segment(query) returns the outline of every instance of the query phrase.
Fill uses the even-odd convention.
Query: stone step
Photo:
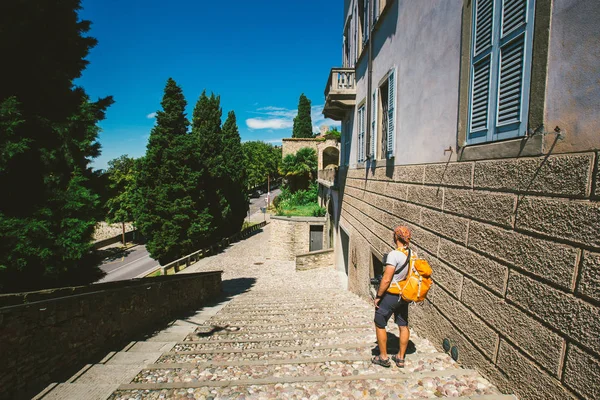
[[[319,323],[307,323],[305,322],[296,324],[292,323],[264,324],[265,323],[255,324],[215,324],[207,323],[197,327],[195,332],[191,333],[188,337],[196,336],[200,338],[210,336],[227,335],[231,335],[243,333],[258,333],[281,332],[297,332],[341,328],[365,328],[372,327],[369,321],[364,321],[359,325],[353,321],[342,322],[335,321],[323,324]]]
[[[378,374],[383,367],[371,363],[371,354],[361,354],[352,356],[348,355],[339,357],[300,358],[263,361],[253,361],[249,360],[226,362],[160,364],[150,365],[144,369],[133,379],[132,383],[190,382],[201,381],[250,379],[262,379],[270,377],[278,377],[327,376],[352,376]],[[406,367],[401,369],[393,367],[398,374],[410,374],[418,372],[449,371],[456,373],[460,370],[451,358],[442,354],[418,355],[407,358]]]
[[[373,334],[368,331],[360,335],[354,333],[350,334],[340,334],[333,337],[291,337],[254,339],[250,340],[244,339],[221,340],[207,341],[190,341],[177,343],[172,348],[172,352],[201,352],[218,351],[222,352],[241,351],[266,351],[270,350],[275,351],[280,348],[301,347],[305,350],[310,349],[317,348],[321,346],[345,346],[355,344],[365,345],[365,343],[372,348],[376,348],[376,342]],[[409,344],[409,352],[422,353],[437,353],[436,349],[428,342],[414,337]],[[388,351],[392,354],[398,351],[398,340],[394,341],[388,341]]]
[[[344,314],[337,312],[322,313],[317,315],[313,314],[308,316],[304,315],[300,315],[293,312],[271,315],[245,316],[236,317],[224,316],[220,316],[217,318],[212,318],[208,321],[215,324],[232,322],[233,323],[243,324],[257,322],[271,323],[283,321],[297,322],[310,321],[314,323],[341,320],[353,320],[373,320],[373,313],[369,310],[365,310],[361,313],[357,312],[353,313]]]
[[[147,367],[147,369],[185,369],[189,370],[219,367],[228,369],[232,367],[257,366],[261,368],[270,365],[297,364],[365,361],[369,363],[373,356],[373,349],[366,347],[353,347],[342,348],[331,346],[331,348],[306,349],[293,351],[278,351],[239,353],[192,353],[186,354],[176,353],[162,356],[156,364]],[[437,353],[430,353],[420,354],[406,355],[406,364],[402,372],[406,373],[454,369],[458,369],[458,364],[451,359],[447,354]]]
[[[221,399],[230,398],[281,398],[285,399],[316,398],[335,398],[356,399],[369,397],[376,398],[429,398],[462,396],[465,400],[473,396],[490,395],[499,395],[496,389],[486,380],[480,377],[476,371],[466,370],[439,371],[415,373],[400,373],[394,368],[388,370],[380,367],[376,373],[344,376],[336,375],[312,375],[289,377],[270,376],[263,379],[247,379],[216,381],[163,382],[157,383],[133,383],[119,386],[119,390],[110,397],[111,400],[138,398],[143,394],[143,399],[176,398],[188,397]],[[512,397],[501,396],[494,399],[512,399]],[[490,397],[477,400],[490,400],[495,398]]]
[[[349,333],[355,332],[357,333],[367,331],[373,332],[374,328],[368,324],[354,325],[343,325],[337,324],[330,326],[321,326],[319,323],[318,326],[295,329],[291,326],[280,328],[264,329],[252,331],[247,331],[237,330],[229,331],[224,329],[216,330],[212,332],[199,332],[188,335],[185,339],[187,341],[210,341],[233,337],[240,338],[247,340],[252,340],[258,338],[265,338],[278,339],[282,337],[323,337],[329,335],[333,335],[344,332]]]
[[[283,314],[291,312],[311,314],[315,313],[332,312],[339,312],[338,308],[333,308],[329,305],[323,306],[322,304],[319,306],[308,306],[292,307],[274,306],[270,308],[265,308],[251,309],[247,307],[237,307],[227,306],[223,308],[219,315],[236,315],[240,314],[249,315],[272,315]],[[361,304],[354,304],[348,305],[345,309],[350,311],[361,310],[371,310],[374,308],[361,302]]]

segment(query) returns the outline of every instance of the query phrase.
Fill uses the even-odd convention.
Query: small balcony
[[[324,116],[337,121],[341,121],[348,110],[355,106],[356,102],[356,81],[354,68],[333,68],[330,73],[327,85],[325,91],[325,96],[326,100],[323,112]]]

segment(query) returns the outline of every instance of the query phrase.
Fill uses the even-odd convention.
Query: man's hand
[[[375,297],[374,302],[374,304],[375,308],[379,308],[378,303],[380,302],[381,298],[377,297]]]

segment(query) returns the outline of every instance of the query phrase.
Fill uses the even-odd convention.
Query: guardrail
[[[266,226],[267,222],[262,221],[228,238],[226,238],[208,248],[202,249],[178,259],[156,269],[146,276],[155,275],[157,271],[161,271],[161,275],[167,275],[168,270],[173,269],[175,274],[180,271],[199,261],[202,258],[209,255],[214,254],[230,244],[245,238],[256,231]]]

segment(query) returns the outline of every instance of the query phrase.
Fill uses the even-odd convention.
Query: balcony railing
[[[356,81],[355,70],[352,68],[333,68],[330,73],[327,85],[325,91],[326,102],[323,113],[326,117],[336,120],[341,120],[347,110],[353,107],[356,102]]]

